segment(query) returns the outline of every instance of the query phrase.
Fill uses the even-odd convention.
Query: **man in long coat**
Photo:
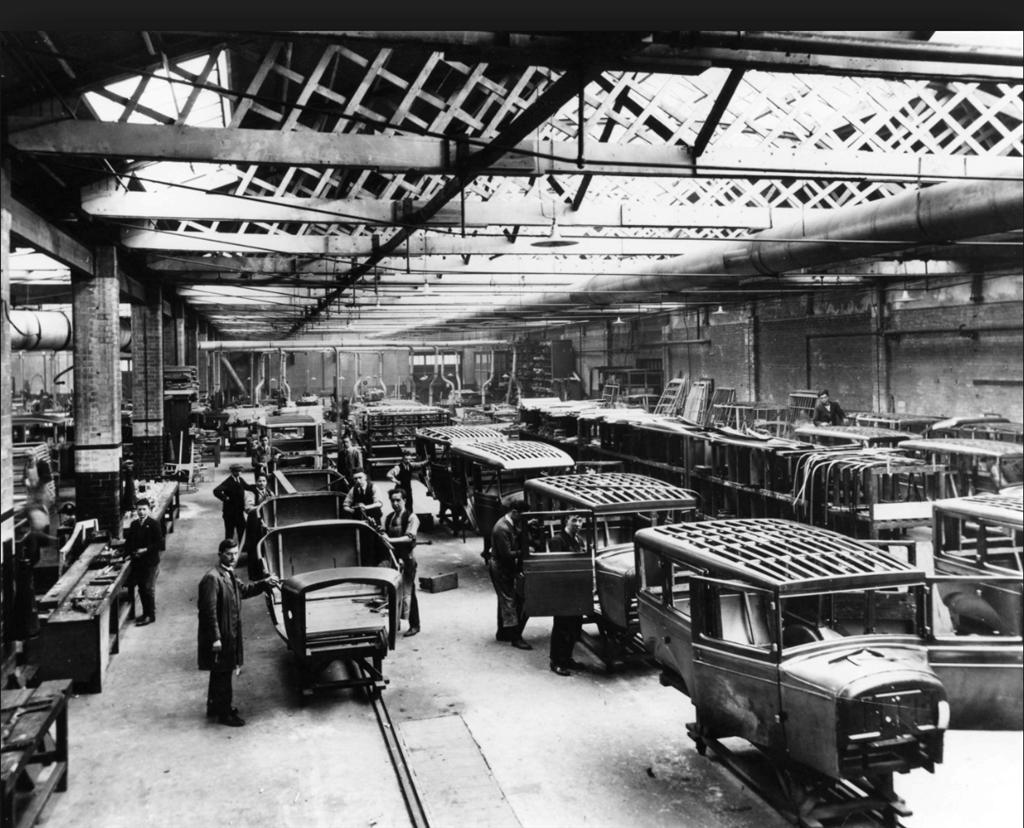
[[[231,538],[220,542],[218,550],[219,564],[207,572],[200,581],[198,593],[198,634],[197,645],[198,669],[210,671],[207,699],[207,717],[215,717],[220,724],[236,727],[246,724],[233,705],[232,672],[244,662],[243,640],[240,610],[240,601],[280,585],[279,579],[271,577],[255,582],[240,583],[235,576],[234,568],[239,556],[239,547]]]

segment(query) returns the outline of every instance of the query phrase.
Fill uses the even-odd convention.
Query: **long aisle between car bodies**
[[[319,692],[303,706],[295,687],[292,656],[273,630],[262,598],[242,602],[247,661],[235,684],[235,700],[247,720],[246,728],[222,728],[204,719],[206,675],[196,670],[196,588],[201,575],[216,562],[216,546],[223,533],[219,503],[209,494],[220,474],[183,498],[181,520],[169,540],[158,587],[159,623],[128,632],[103,694],[73,698],[71,720],[71,786],[50,805],[51,824],[134,826],[141,819],[159,825],[229,816],[234,820],[334,825],[343,813],[345,824],[408,825],[408,820],[380,734],[363,697],[350,690]],[[423,633],[412,639],[399,638],[383,669],[390,683],[383,695],[401,738],[408,731],[410,744],[422,747],[422,728],[435,719],[440,729],[468,731],[514,815],[522,825],[677,825],[682,814],[691,825],[739,827],[785,823],[718,764],[697,755],[682,726],[694,716],[687,698],[659,685],[655,671],[641,668],[609,675],[579,651],[591,669],[563,679],[547,671],[550,619],[530,619],[524,635],[536,648],[526,653],[494,641],[494,594],[480,555],[482,540],[471,534],[463,541],[441,526],[421,533],[420,577],[457,573],[459,588],[439,593],[420,592]],[[979,772],[951,756],[935,776],[896,783],[918,815],[928,814],[936,786],[955,766],[974,779]],[[445,774],[416,772],[418,758],[429,754],[411,749],[410,762],[427,802],[437,802]],[[226,757],[234,770],[226,794],[221,768]],[[417,493],[417,510],[426,514],[429,501]],[[391,485],[385,480],[374,481],[383,496]],[[975,764],[982,769],[991,761],[982,755]],[[461,784],[454,768],[448,784]],[[918,825],[955,824],[919,820]]]

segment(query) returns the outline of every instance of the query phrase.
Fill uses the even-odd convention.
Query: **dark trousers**
[[[150,564],[134,560],[132,564],[132,584],[138,591],[142,615],[155,620],[155,587],[159,571],[159,562]]]
[[[217,716],[225,716],[230,715],[232,708],[233,695],[232,680],[233,670],[210,670],[209,675],[209,680],[207,702],[208,711]]]
[[[244,513],[226,512],[223,513],[223,519],[225,531],[224,539],[236,539],[238,543],[241,543],[245,530],[245,517]]]
[[[575,643],[580,638],[583,619],[579,616],[554,616],[550,644],[550,660],[553,664],[566,667],[571,660]]]
[[[408,609],[408,620],[410,628],[419,628],[420,620],[416,587],[417,562],[415,556],[411,556],[404,562],[403,573],[403,591],[407,599],[408,607],[404,606],[407,601],[403,601],[403,610]]]
[[[515,586],[515,573],[503,569],[491,558],[487,563],[497,599],[497,618],[496,641],[514,641],[522,637],[522,633],[528,618],[524,611],[523,600]]]

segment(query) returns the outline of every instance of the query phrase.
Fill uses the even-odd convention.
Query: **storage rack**
[[[646,474],[696,491],[700,497],[699,509],[706,517],[764,517],[797,520],[835,529],[856,538],[898,537],[911,527],[929,524],[930,502],[941,493],[944,466],[926,463],[892,451],[871,454],[846,448],[824,448],[788,439],[722,434],[684,421],[661,418],[639,422],[603,420],[590,412],[582,419],[605,438],[599,443],[589,440],[578,443],[579,460],[620,460],[625,471]]]
[[[776,436],[785,436],[789,429],[789,407],[769,402],[731,402],[713,403],[710,417],[710,424],[729,427],[739,430],[752,429],[768,432]]]
[[[811,389],[790,390],[788,404],[791,414],[791,419],[793,423],[798,423],[804,420],[812,420],[814,409],[817,403],[818,392]]]
[[[441,407],[384,405],[379,407],[366,408],[356,413],[356,425],[357,435],[365,453],[365,461],[371,468],[394,465],[401,459],[403,445],[413,442],[416,430],[420,428],[448,425],[451,419],[449,411]]]

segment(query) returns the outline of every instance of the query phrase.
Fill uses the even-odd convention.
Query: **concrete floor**
[[[384,695],[400,737],[407,745],[420,744],[425,727],[462,736],[472,750],[450,758],[411,748],[410,761],[434,827],[448,826],[693,826],[759,828],[786,824],[719,764],[697,755],[683,728],[694,712],[684,695],[660,685],[654,668],[606,675],[589,656],[576,654],[594,668],[566,679],[548,672],[549,619],[531,619],[524,636],[536,646],[528,653],[494,642],[495,599],[480,557],[481,539],[470,535],[464,543],[439,530],[422,535],[434,543],[419,547],[420,576],[458,571],[459,589],[436,594],[421,593],[422,634],[399,642],[384,664],[390,684]],[[44,816],[46,825],[106,828],[149,826],[407,826],[409,821],[370,705],[352,690],[324,691],[302,706],[292,676],[290,654],[271,626],[262,596],[243,603],[247,663],[235,683],[235,700],[248,724],[238,730],[208,723],[204,716],[206,674],[195,670],[196,588],[201,575],[216,562],[216,545],[222,534],[219,503],[210,494],[232,458],[226,455],[213,477],[182,498],[181,517],[169,538],[158,586],[158,624],[125,630],[121,652],[112,659],[102,694],[75,696],[70,705],[70,787],[54,797]],[[1020,826],[1024,817],[1021,798],[1024,740],[1020,732],[953,732],[946,736],[946,761],[934,776],[922,771],[897,778],[897,790],[914,810],[909,826]],[[474,783],[491,797],[485,809],[467,793]],[[428,498],[417,488],[417,511],[427,512]]]

